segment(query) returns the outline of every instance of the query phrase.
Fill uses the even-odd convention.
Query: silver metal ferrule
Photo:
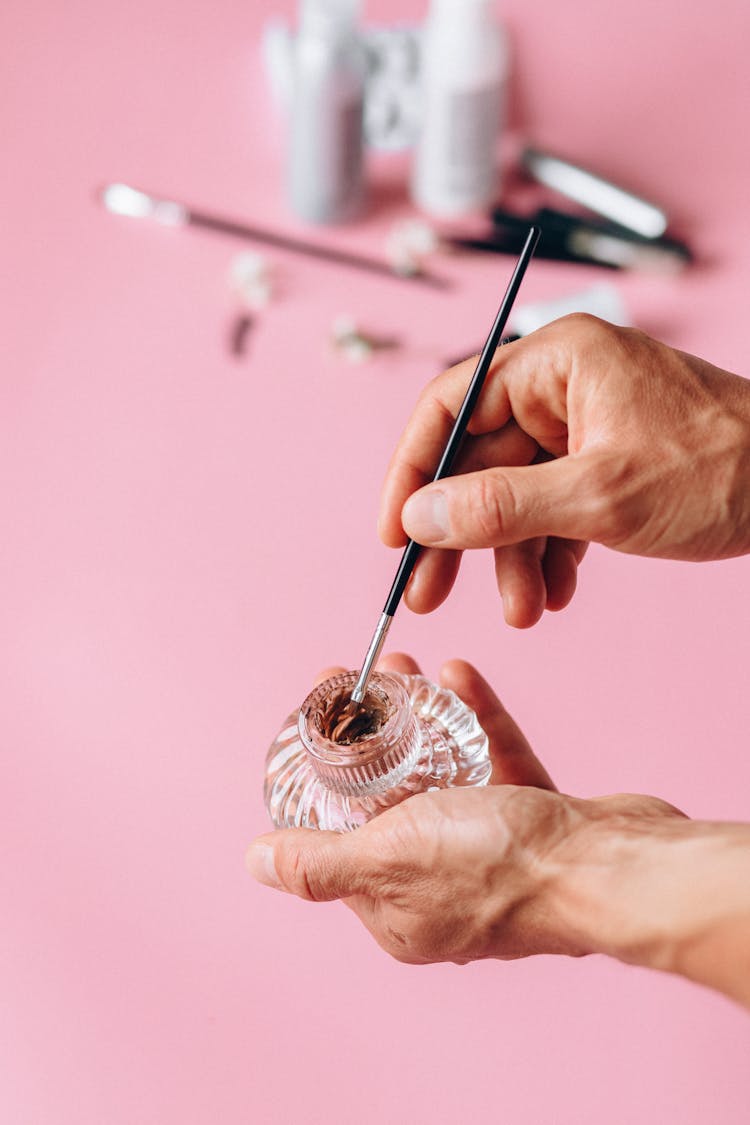
[[[370,675],[383,647],[393,617],[383,612],[374,632],[358,679],[351,696],[353,702],[359,703],[363,701]]]

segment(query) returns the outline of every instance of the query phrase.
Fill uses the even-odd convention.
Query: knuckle
[[[310,864],[303,850],[299,849],[284,858],[280,873],[283,882],[295,895],[308,901],[322,901],[324,897],[322,889],[321,873],[317,868]]]
[[[587,334],[596,330],[597,326],[602,323],[595,317],[590,314],[583,312],[573,312],[562,317],[560,323],[571,331],[583,334]]]
[[[447,372],[442,372],[428,381],[418,396],[417,404],[419,413],[423,414],[427,412],[431,413],[444,414],[452,416],[445,402]]]
[[[672,818],[689,819],[683,811],[670,803],[660,798],[641,794],[617,793],[596,799],[597,803],[602,806],[613,823],[626,828],[630,826],[634,818],[640,820]]]
[[[660,819],[666,817],[674,817],[687,819],[687,815],[676,806],[659,797],[646,797],[644,800],[643,810],[645,815]]]
[[[403,949],[405,952],[409,945],[409,940],[406,934],[392,926],[386,926],[386,936],[391,946],[397,950]]]
[[[637,505],[637,473],[627,457],[611,456],[592,457],[586,469],[587,488],[592,528],[598,541],[611,546],[616,545],[629,534]]]
[[[591,314],[583,312],[574,312],[562,317],[557,323],[577,344],[584,344],[592,342],[599,342],[607,338],[611,338],[617,331],[616,327],[605,321]]]
[[[483,545],[494,546],[501,545],[506,536],[507,529],[512,525],[517,514],[515,497],[505,477],[501,474],[489,473],[480,473],[469,495],[469,502],[465,516],[471,537],[480,539]]]
[[[378,939],[380,945],[392,958],[400,963],[414,965],[427,963],[430,959],[421,950],[418,942],[414,941],[409,935],[401,930],[386,926]]]
[[[561,356],[566,356],[566,366],[572,370],[582,367],[588,370],[590,364],[600,365],[603,359],[622,347],[626,330],[601,319],[588,313],[576,312],[566,315],[554,323],[558,342],[561,348]]]

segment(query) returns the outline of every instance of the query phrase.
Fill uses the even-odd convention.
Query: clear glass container
[[[304,827],[341,831],[352,830],[417,792],[451,787],[487,785],[491,771],[487,737],[475,714],[457,695],[419,675],[373,672],[365,702],[375,707],[381,719],[379,728],[347,744],[327,736],[327,717],[335,700],[349,697],[359,673],[347,672],[326,680],[315,688],[299,709],[289,716],[267,754],[264,793],[270,817],[276,827]]]

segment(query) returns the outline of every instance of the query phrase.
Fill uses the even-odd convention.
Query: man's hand
[[[632,554],[688,560],[722,559],[750,551],[750,383],[630,329],[618,328],[588,316],[574,314],[499,350],[471,423],[455,476],[428,486],[475,365],[470,360],[440,376],[426,388],[394,454],[383,489],[379,528],[386,545],[401,547],[409,536],[431,549],[422,553],[405,598],[416,612],[428,612],[444,601],[456,577],[462,548],[493,547],[496,573],[507,622],[520,628],[534,624],[545,610],[565,607],[575,592],[577,569],[589,540]]]
[[[546,894],[536,860],[565,831],[573,814],[494,692],[473,668],[460,660],[446,664],[440,681],[461,696],[475,710],[489,740],[493,765],[492,788],[443,790],[416,795],[352,833],[340,834],[310,830],[279,831],[256,842],[251,849],[251,870],[263,880],[315,902],[343,897],[385,950],[400,960],[415,963],[449,960],[461,962],[483,957],[517,957],[536,952],[585,952],[575,941],[566,941],[543,919]],[[383,670],[418,673],[416,662],[405,656],[390,656],[380,663]],[[322,679],[343,669],[328,669]]]
[[[258,838],[247,853],[250,870],[260,881],[314,902],[342,898],[387,952],[400,961],[417,964],[445,961],[461,963],[484,958],[512,959],[540,953],[583,954],[602,951],[626,961],[677,972],[720,989],[750,1005],[750,827],[695,822],[656,797],[626,795],[584,801],[559,794],[515,723],[477,670],[463,661],[450,661],[440,679],[473,707],[488,735],[493,765],[492,783],[488,788],[444,790],[415,795],[349,834],[287,829]],[[419,671],[413,660],[401,655],[385,658],[382,668],[410,673]]]

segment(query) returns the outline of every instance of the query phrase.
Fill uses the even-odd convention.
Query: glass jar
[[[357,672],[345,672],[318,684],[299,709],[290,715],[267,753],[264,794],[266,805],[275,827],[302,827],[341,831],[352,830],[417,792],[451,787],[487,785],[491,771],[487,737],[473,711],[452,691],[437,686],[421,675],[373,672],[365,701],[376,707],[383,719],[378,729],[348,744],[328,738],[324,721],[335,699],[348,698],[358,678]]]

